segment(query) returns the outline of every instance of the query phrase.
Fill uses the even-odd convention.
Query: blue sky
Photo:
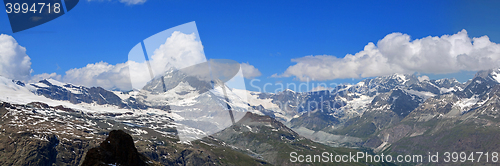
[[[61,17],[34,28],[13,34],[6,14],[0,15],[0,33],[13,36],[19,44],[27,49],[26,53],[31,59],[32,75],[44,73],[56,73],[64,76],[66,71],[102,61],[111,64],[124,63],[131,48],[144,39],[159,32],[195,20],[207,59],[231,59],[242,63],[247,61],[261,72],[259,87],[264,83],[289,82],[301,83],[295,76],[273,78],[269,76],[276,74],[280,75],[297,63],[290,60],[312,55],[326,55],[342,58],[347,54],[357,54],[370,42],[376,43],[390,33],[399,32],[411,36],[411,40],[432,36],[453,35],[465,28],[470,38],[487,35],[492,43],[500,42],[499,22],[500,10],[500,1],[494,1],[349,1],[345,2],[327,1],[236,1],[147,0],[144,4],[129,5],[113,0],[91,1],[81,0],[75,8]],[[453,74],[437,74],[427,73],[431,78],[456,77],[462,81],[472,77],[474,72],[462,72]],[[361,79],[334,79],[322,81],[330,83],[356,82]]]

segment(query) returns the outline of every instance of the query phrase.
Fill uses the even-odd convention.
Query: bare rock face
[[[138,152],[134,144],[132,137],[128,134],[121,130],[112,130],[109,134],[105,141],[102,142],[99,147],[93,148],[88,151],[82,164],[82,166],[86,166],[107,165],[111,164],[127,166],[127,165],[134,166],[145,166],[149,165],[145,162],[149,161],[149,159],[143,155]]]
[[[2,133],[0,137],[0,165],[52,165],[56,160],[57,154],[56,147],[59,141],[55,135],[42,135],[43,140],[30,138],[32,136],[37,133],[24,132],[22,133],[15,133],[7,135]]]

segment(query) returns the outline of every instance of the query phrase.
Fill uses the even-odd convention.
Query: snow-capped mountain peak
[[[67,85],[63,83],[58,81],[51,78],[45,80],[53,85],[57,86],[64,87],[64,85]]]
[[[490,74],[494,80],[498,82],[499,84],[500,82],[500,68],[492,70],[492,72]]]

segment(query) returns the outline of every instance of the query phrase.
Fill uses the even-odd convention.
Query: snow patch
[[[57,86],[64,87],[65,84],[56,80],[55,80],[51,78],[47,79],[47,81],[53,85]]]
[[[436,96],[436,95],[430,92],[423,91],[409,90],[404,90],[407,92],[411,94],[416,95],[422,98],[424,98],[424,100],[425,100],[432,97]]]
[[[464,99],[462,99],[460,100],[453,105],[460,107],[462,111],[460,112],[463,112],[468,111],[466,110],[476,104],[479,100],[480,99],[476,96],[473,97]]]
[[[399,73],[395,74],[397,80],[401,82],[403,84],[407,82],[407,79],[405,75],[403,74],[397,74]]]
[[[500,74],[500,69],[497,69],[496,73],[495,71],[491,73],[493,79],[496,79],[494,80],[498,82],[499,84],[500,82],[500,76],[499,72]]]

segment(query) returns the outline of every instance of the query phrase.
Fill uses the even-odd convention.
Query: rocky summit
[[[134,142],[131,136],[122,130],[114,130],[109,133],[109,135],[98,147],[90,149],[86,154],[84,159],[81,165],[84,166],[110,165],[136,166],[142,166],[153,165],[151,160],[145,156],[139,153],[138,152],[134,144]]]

